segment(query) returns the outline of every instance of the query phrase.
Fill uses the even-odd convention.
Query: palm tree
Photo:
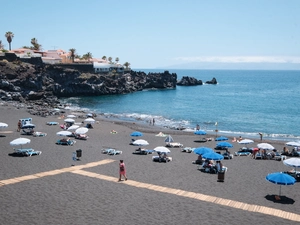
[[[74,63],[74,59],[76,55],[76,53],[75,55],[76,49],[74,48],[73,48],[69,49],[69,50],[71,54],[70,56],[71,58],[73,63]]]
[[[89,62],[91,58],[92,60],[93,55],[92,57],[92,53],[88,52],[86,54],[87,61],[88,60]]]
[[[130,63],[129,62],[125,62],[123,65],[125,66],[126,70],[130,67]]]
[[[108,58],[105,56],[103,56],[102,59],[105,60]]]
[[[109,57],[108,60],[111,64],[112,62],[112,57]]]
[[[116,63],[120,62],[119,61],[119,58],[117,56],[115,59]]]
[[[41,45],[39,43],[38,45],[38,40],[36,38],[32,38],[31,40],[31,44],[33,45],[32,49],[35,50],[39,51],[41,49]]]
[[[9,32],[6,32],[5,37],[6,37],[9,44],[9,50],[11,50],[11,43],[14,36],[14,35],[11,31],[7,31]]]

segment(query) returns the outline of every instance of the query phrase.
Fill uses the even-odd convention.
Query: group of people
[[[206,159],[203,163],[202,166],[205,171],[207,171],[211,173],[215,173],[222,172],[223,168],[223,166],[222,162],[218,160],[215,164],[214,164],[212,160],[210,160]]]

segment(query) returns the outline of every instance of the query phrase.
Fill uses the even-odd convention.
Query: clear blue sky
[[[257,62],[282,63],[289,62],[300,65],[300,0],[294,0],[163,0],[116,0],[112,1],[94,0],[89,1],[75,0],[56,0],[50,1],[42,0],[0,0],[1,10],[0,40],[5,44],[5,48],[8,49],[8,44],[4,36],[7,31],[11,31],[15,34],[12,44],[12,49],[30,45],[31,38],[36,38],[42,46],[43,50],[75,48],[80,56],[90,51],[96,59],[105,56],[114,58],[119,57],[121,63],[129,62],[132,68],[147,68],[168,67],[193,62],[213,63],[217,62],[237,64],[236,62]]]

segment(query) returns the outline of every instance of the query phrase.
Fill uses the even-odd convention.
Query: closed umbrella
[[[268,174],[265,179],[273,183],[280,185],[279,197],[281,194],[281,185],[292,185],[296,182],[295,178],[287,174],[280,172],[278,172],[274,173]]]

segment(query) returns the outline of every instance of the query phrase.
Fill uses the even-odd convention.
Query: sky
[[[12,49],[29,46],[31,38],[36,38],[44,50],[62,49],[66,51],[72,48],[76,49],[77,54],[81,55],[91,52],[94,58],[110,57],[114,59],[118,57],[121,64],[129,62],[132,68],[154,69],[159,68],[198,69],[222,69],[227,68],[231,69],[256,68],[278,69],[282,68],[300,70],[300,0],[294,0],[172,0],[116,0],[112,1],[96,0],[85,1],[79,0],[58,0],[48,1],[32,0],[28,1],[20,0],[0,0],[2,7],[1,13],[0,38],[6,49],[10,48],[4,34],[8,31],[14,32]]]

